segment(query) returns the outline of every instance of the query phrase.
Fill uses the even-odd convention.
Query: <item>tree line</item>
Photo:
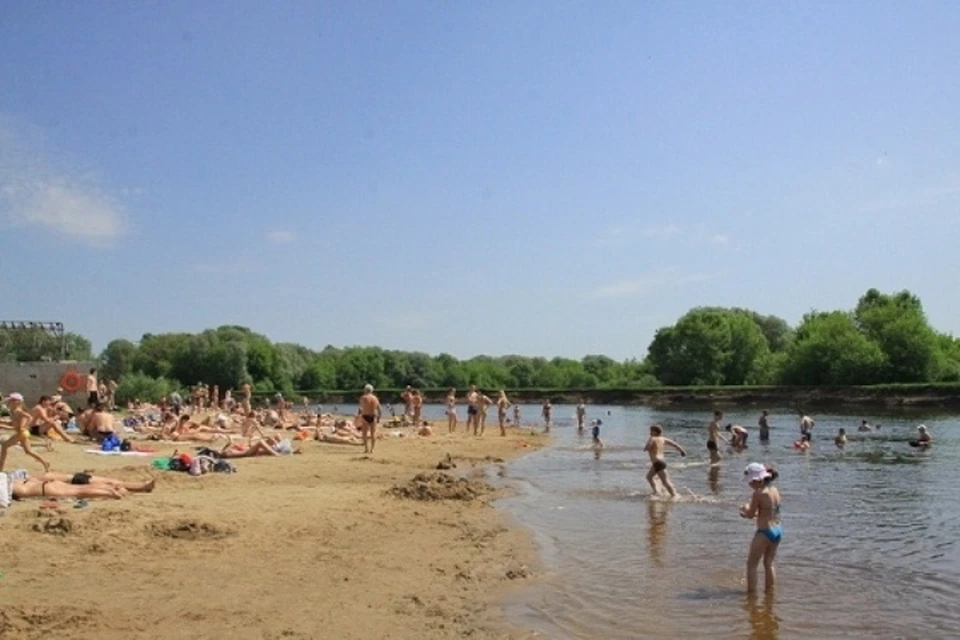
[[[672,325],[657,330],[644,358],[618,361],[603,355],[589,355],[581,359],[508,356],[479,356],[462,361],[449,354],[435,355],[370,347],[326,347],[318,351],[293,343],[276,343],[244,326],[224,326],[199,333],[145,334],[138,343],[123,339],[112,340],[99,357],[101,376],[120,381],[117,398],[156,399],[178,388],[186,388],[202,382],[228,389],[250,382],[258,393],[281,392],[288,396],[300,391],[357,390],[368,382],[379,388],[399,388],[409,384],[421,388],[464,388],[473,383],[484,389],[625,389],[672,385],[798,385],[809,386],[960,381],[960,340],[931,328],[918,298],[908,291],[885,295],[873,288],[860,298],[855,309],[807,313],[796,328],[783,319],[740,308],[697,307],[691,310]],[[21,361],[41,359],[44,345],[40,336],[6,335],[0,345],[0,359]],[[80,361],[89,355],[90,344],[81,336],[70,334],[71,355]]]

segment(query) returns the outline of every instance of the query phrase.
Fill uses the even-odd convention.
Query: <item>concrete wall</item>
[[[0,367],[0,391],[5,395],[11,392],[19,392],[24,396],[26,403],[33,405],[41,395],[54,395],[60,384],[60,380],[67,371],[73,370],[82,376],[84,383],[78,392],[70,394],[64,393],[64,400],[74,407],[86,405],[85,383],[87,372],[97,364],[91,362],[1,362]]]

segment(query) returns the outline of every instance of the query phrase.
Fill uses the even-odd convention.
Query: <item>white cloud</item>
[[[730,237],[726,234],[716,234],[710,237],[709,242],[714,245],[723,246],[730,244]]]
[[[419,312],[397,312],[379,316],[375,321],[382,326],[410,330],[422,328],[427,325],[429,319],[429,315]]]
[[[676,235],[681,232],[681,228],[674,224],[664,224],[662,225],[658,225],[648,226],[641,229],[640,234],[645,237],[666,237]]]
[[[716,278],[720,274],[692,273],[684,274],[675,269],[668,269],[661,271],[647,274],[634,279],[625,279],[597,287],[593,292],[593,298],[608,298],[621,297],[645,294],[659,289],[703,282]]]
[[[888,158],[887,153],[883,152],[876,158],[875,163],[877,167],[882,168],[888,165]]]
[[[267,239],[272,242],[278,244],[286,244],[291,243],[295,240],[295,236],[293,232],[280,230],[274,230],[267,233]]]
[[[90,174],[72,166],[45,149],[40,135],[26,127],[17,127],[13,120],[0,116],[0,216],[13,226],[37,226],[97,246],[107,245],[125,233],[127,216],[121,203]]]

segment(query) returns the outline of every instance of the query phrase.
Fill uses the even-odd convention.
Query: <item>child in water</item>
[[[593,421],[591,431],[593,443],[593,447],[597,449],[602,449],[604,445],[600,437],[600,426],[603,422],[599,419]]]
[[[844,428],[839,428],[837,435],[835,437],[835,443],[837,447],[844,447],[847,443],[847,439],[846,432]]]
[[[778,477],[778,472],[772,467],[758,463],[751,463],[745,468],[744,475],[753,492],[750,502],[740,508],[741,517],[752,520],[756,519],[757,528],[750,544],[747,562],[747,592],[756,593],[758,566],[762,558],[765,571],[765,590],[772,590],[776,582],[775,558],[782,536],[780,521],[781,496],[777,488],[770,486]]]
[[[672,498],[677,493],[666,472],[667,465],[664,459],[665,451],[667,445],[677,450],[683,458],[686,454],[682,447],[673,441],[662,436],[662,427],[658,424],[650,426],[650,435],[644,449],[649,455],[652,465],[646,476],[647,480],[655,495],[659,493],[653,478],[658,477]]]

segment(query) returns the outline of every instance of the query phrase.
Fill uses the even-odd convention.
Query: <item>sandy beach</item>
[[[87,471],[134,481],[156,476],[157,491],[116,500],[95,500],[82,509],[63,499],[52,509],[40,509],[41,500],[16,501],[0,520],[0,533],[7,551],[0,563],[0,637],[7,638],[429,638],[525,638],[531,634],[507,626],[497,604],[510,589],[528,582],[526,567],[536,570],[536,553],[529,534],[490,504],[496,493],[484,493],[481,484],[469,484],[465,491],[482,493],[474,500],[417,500],[390,492],[421,473],[436,474],[435,465],[449,454],[458,467],[446,473],[477,478],[482,469],[533,450],[543,438],[512,430],[506,439],[491,433],[480,439],[457,434],[423,438],[385,438],[369,458],[360,448],[307,441],[302,455],[234,460],[237,474],[209,474],[195,479],[186,473],[152,470],[149,458],[96,456],[82,452],[88,445],[58,443],[48,456],[57,472]],[[17,449],[11,452],[7,467],[40,470]],[[157,446],[169,455],[173,446]]]

